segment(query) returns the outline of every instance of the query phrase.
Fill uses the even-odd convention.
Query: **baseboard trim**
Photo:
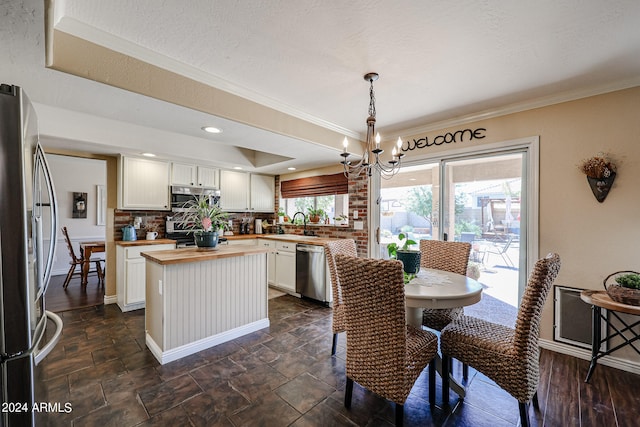
[[[104,298],[104,303],[105,305],[118,303],[117,302],[117,295],[113,295],[109,296],[105,295]]]
[[[578,358],[585,360],[591,360],[591,351],[584,349],[552,341],[540,339],[539,342],[540,347],[546,349]],[[607,366],[619,369],[636,374],[640,374],[640,363],[608,355],[598,359],[598,364]]]
[[[269,327],[270,323],[268,317],[222,333],[198,340],[194,342],[177,347],[169,350],[163,351],[148,333],[146,333],[145,343],[156,359],[162,365],[220,344],[262,329]]]

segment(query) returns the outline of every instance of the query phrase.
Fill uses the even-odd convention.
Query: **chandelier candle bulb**
[[[343,153],[347,153],[348,141],[346,137],[345,137],[343,141]]]

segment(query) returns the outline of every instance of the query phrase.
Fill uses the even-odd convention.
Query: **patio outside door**
[[[470,154],[453,158],[444,158],[406,166],[393,179],[380,181],[379,218],[379,257],[388,258],[386,246],[392,242],[399,242],[398,235],[402,232],[413,240],[432,239],[455,241],[469,241],[472,245],[471,266],[479,275],[478,280],[486,286],[485,293],[514,307],[518,305],[527,280],[528,217],[528,198],[527,171],[532,168],[529,161],[527,148],[499,150],[482,154]]]
[[[526,213],[523,186],[524,152],[517,152],[505,154],[481,156],[452,160],[444,160],[440,170],[442,184],[440,194],[442,202],[441,216],[442,220],[437,235],[442,239],[468,242],[472,244],[471,267],[478,276],[478,280],[486,286],[484,293],[505,302],[513,307],[517,307],[526,283]]]

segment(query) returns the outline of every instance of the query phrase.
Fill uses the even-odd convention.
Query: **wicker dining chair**
[[[403,270],[402,263],[395,260],[386,260],[359,258],[336,254],[335,259],[345,307],[347,341],[345,407],[350,408],[354,381],[376,394],[395,403],[396,425],[402,425],[404,404],[415,382],[425,367],[429,364],[429,400],[431,405],[435,405],[435,363],[431,363],[437,352],[437,337],[434,333],[422,330],[406,324]]]
[[[471,248],[471,243],[465,242],[453,242],[434,240],[420,240],[421,262],[421,267],[443,270],[463,275],[466,275]],[[423,326],[439,331],[451,322],[461,316],[464,312],[462,307],[447,309],[423,309]]]
[[[333,314],[332,319],[333,342],[332,345],[331,355],[335,355],[337,346],[338,334],[346,330],[345,311],[341,288],[336,269],[335,256],[341,254],[356,257],[357,253],[356,242],[352,239],[340,239],[324,243],[324,248],[330,274],[333,298],[332,307]]]
[[[539,330],[542,311],[545,301],[560,268],[560,257],[556,254],[550,254],[537,261],[530,275],[518,312],[515,329],[468,316],[463,316],[443,329],[440,339],[444,372],[448,368],[452,357],[457,359],[481,372],[518,400],[522,427],[529,426],[528,412],[529,402],[533,401],[534,406],[538,408],[537,387],[539,379]],[[443,400],[448,403],[449,380],[447,376],[443,376]]]

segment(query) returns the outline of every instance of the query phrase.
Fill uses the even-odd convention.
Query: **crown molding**
[[[410,128],[402,129],[393,132],[409,136],[422,134],[446,128],[499,117],[511,114],[562,103],[634,87],[640,86],[640,76],[632,78],[605,84],[560,93],[513,104],[476,113],[435,122],[428,124]]]
[[[297,109],[289,105],[260,94],[248,88],[234,84],[220,77],[203,71],[194,67],[131,42],[73,18],[63,16],[55,24],[55,30],[63,32],[139,60],[157,67],[174,73],[256,103],[280,112],[355,139],[360,139],[360,133],[350,130],[328,121],[319,118]]]

